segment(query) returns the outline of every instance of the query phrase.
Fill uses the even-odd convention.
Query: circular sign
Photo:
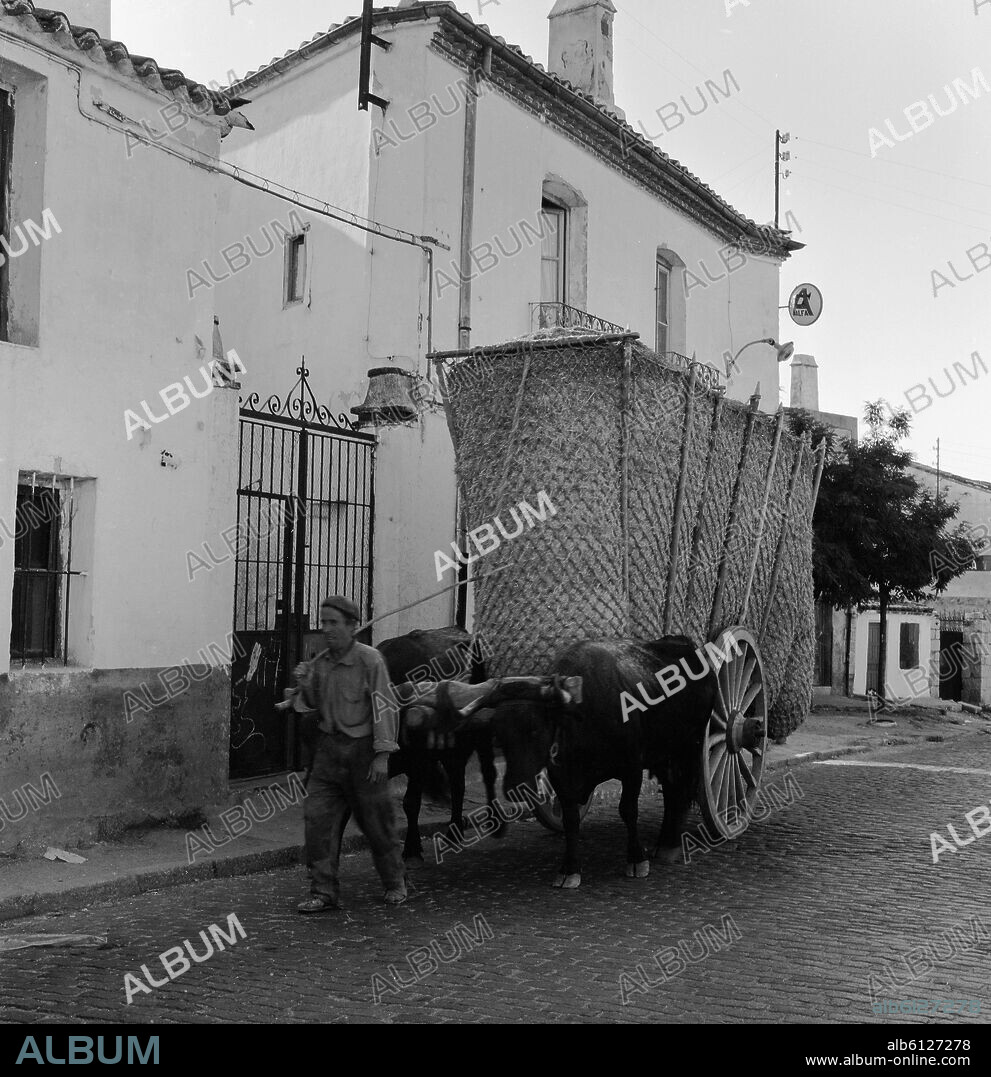
[[[823,307],[823,299],[821,291],[815,286],[811,284],[802,284],[795,288],[790,297],[788,307],[791,318],[797,324],[807,326],[815,324],[821,315]]]

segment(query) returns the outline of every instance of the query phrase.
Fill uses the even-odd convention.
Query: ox
[[[521,803],[520,788],[533,785],[544,766],[560,802],[566,839],[564,859],[554,886],[571,889],[580,886],[579,810],[601,782],[615,778],[623,782],[619,813],[628,830],[626,876],[640,878],[648,876],[649,862],[638,833],[638,801],[645,768],[661,781],[665,811],[655,854],[672,863],[678,854],[680,837],[700,781],[702,742],[715,701],[716,687],[705,658],[687,637],[671,636],[652,642],[621,640],[576,643],[557,655],[552,672],[565,677],[581,676],[583,702],[570,705],[515,703],[499,705],[493,718],[493,729],[506,759],[504,791],[512,802]],[[686,672],[684,689],[631,709],[623,700],[655,699],[649,693],[658,691],[658,672],[679,664]]]
[[[403,805],[408,824],[403,853],[405,861],[423,859],[418,823],[424,788],[430,789],[440,763],[448,779],[451,803],[451,819],[446,832],[447,839],[459,844],[466,824],[463,815],[465,792],[465,771],[470,755],[477,753],[489,807],[495,800],[496,773],[491,729],[474,727],[458,733],[453,746],[441,750],[429,747],[426,731],[409,729],[404,727],[400,751],[390,758],[390,777],[405,773],[408,780]],[[377,646],[385,659],[393,685],[429,681],[453,680],[476,684],[486,680],[484,664],[478,643],[463,629],[451,627],[435,630],[417,631],[385,641]],[[502,837],[506,831],[504,823],[494,836]]]

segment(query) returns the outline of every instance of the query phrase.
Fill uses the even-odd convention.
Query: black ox
[[[503,704],[496,709],[492,726],[506,759],[504,790],[508,798],[520,804],[523,787],[535,788],[538,773],[545,767],[560,802],[566,841],[564,858],[554,886],[572,888],[580,886],[579,810],[600,783],[613,778],[623,782],[619,813],[628,830],[626,876],[640,878],[648,875],[649,861],[638,832],[638,802],[644,768],[661,781],[665,813],[655,854],[670,862],[677,857],[681,835],[700,781],[702,740],[715,702],[715,679],[710,675],[687,681],[683,689],[666,697],[658,690],[657,672],[685,661],[696,674],[706,662],[690,639],[674,635],[652,642],[617,640],[578,643],[561,652],[553,665],[554,674],[583,677],[583,702],[571,705],[520,703]],[[640,683],[649,697],[661,700],[643,710],[628,707],[624,722],[623,692],[640,702]]]
[[[463,814],[465,793],[465,770],[471,754],[477,753],[489,807],[495,800],[496,774],[492,731],[487,728],[463,729],[453,739],[455,747],[431,748],[426,730],[409,729],[405,724],[399,751],[391,756],[389,775],[407,774],[407,788],[403,803],[408,825],[403,852],[404,860],[422,860],[423,855],[418,823],[424,789],[433,790],[439,763],[448,778],[451,804],[451,819],[446,832],[448,840],[458,843],[466,825]],[[396,685],[412,682],[454,680],[477,684],[487,679],[479,646],[466,631],[455,627],[434,630],[420,630],[382,642],[377,648],[384,656],[392,683]],[[504,823],[495,836],[501,838],[505,829]]]

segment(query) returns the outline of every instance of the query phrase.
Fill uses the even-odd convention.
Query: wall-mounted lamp
[[[747,348],[760,344],[769,345],[777,350],[777,360],[780,364],[791,359],[795,351],[795,346],[793,342],[788,342],[780,345],[774,338],[763,338],[748,343],[741,347],[734,357],[726,361],[726,374],[728,379],[734,367],[739,371],[737,360]]]

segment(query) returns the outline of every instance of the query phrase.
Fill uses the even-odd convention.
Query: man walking
[[[358,607],[345,596],[331,596],[321,603],[320,619],[326,650],[312,662],[299,664],[295,671],[304,704],[320,713],[319,729],[305,804],[305,843],[311,871],[311,898],[297,905],[299,913],[312,914],[338,908],[339,896],[338,867],[342,837],[349,813],[353,814],[371,849],[374,863],[385,889],[384,901],[395,906],[406,900],[407,890],[396,827],[395,813],[388,783],[389,755],[398,750],[398,715],[384,659],[378,651],[353,640],[359,617]]]

